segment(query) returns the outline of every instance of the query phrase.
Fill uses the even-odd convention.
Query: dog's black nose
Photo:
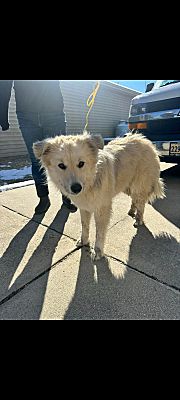
[[[74,183],[71,187],[71,191],[75,194],[77,194],[81,192],[82,188],[82,186],[78,183]]]

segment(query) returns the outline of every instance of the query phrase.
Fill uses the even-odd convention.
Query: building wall
[[[9,130],[4,132],[0,131],[0,159],[3,158],[8,157],[19,156],[27,154],[27,150],[19,128],[17,119],[16,115],[16,111],[15,100],[14,91],[12,91],[12,94],[10,102],[9,111],[9,116],[10,128]]]
[[[139,93],[136,91],[122,87],[109,81],[101,81],[101,85],[96,97],[94,105],[89,117],[89,123],[88,130],[93,134],[100,134],[104,137],[113,137],[118,123],[121,119],[127,119],[128,117],[131,100],[134,97]],[[61,81],[61,89],[63,94],[67,124],[67,133],[70,134],[82,133],[85,126],[88,109],[86,103],[89,96],[95,87],[96,81]],[[10,129],[6,132],[0,132],[0,158],[19,156],[28,154],[25,144],[18,126],[15,109],[15,100],[14,93],[12,90],[12,93],[9,110]]]

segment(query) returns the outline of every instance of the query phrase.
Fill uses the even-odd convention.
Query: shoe
[[[46,213],[50,206],[50,201],[48,196],[44,196],[46,197],[42,197],[41,196],[40,201],[38,205],[35,209],[35,214],[38,215]]]
[[[77,211],[77,207],[73,204],[71,202],[68,198],[63,195],[62,197],[63,201],[63,204],[70,212],[75,213]]]

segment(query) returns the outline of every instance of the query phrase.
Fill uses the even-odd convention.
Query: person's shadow
[[[12,285],[11,282],[23,258],[29,244],[29,243],[35,234],[40,225],[44,216],[34,216],[13,239],[5,251],[0,260],[0,304],[5,304],[6,300],[12,296],[12,293],[16,293],[20,289],[28,284],[31,280],[36,279],[37,275],[42,273],[42,266],[45,259],[47,268],[43,272],[45,277],[42,282],[44,282],[37,295],[31,298],[31,305],[27,304],[27,307],[24,306],[24,310],[26,310],[25,317],[23,312],[23,318],[30,319],[39,319],[43,305],[49,273],[51,268],[53,256],[57,245],[61,239],[69,214],[68,210],[63,205],[55,217],[51,224],[46,231],[40,244],[36,248],[34,252],[31,256],[22,272]],[[21,312],[17,310],[16,319],[21,319]],[[36,267],[34,278],[32,272],[34,269]],[[58,231],[54,228],[58,226]],[[0,311],[0,320],[1,318],[1,309]]]
[[[153,236],[146,226],[141,226],[131,243],[129,251],[129,258],[126,265],[116,260],[107,257],[95,263],[92,261],[86,248],[82,248],[78,275],[75,293],[67,310],[64,319],[67,320],[110,320],[133,319],[169,319],[173,318],[177,319],[177,309],[173,308],[173,300],[172,305],[165,301],[163,297],[158,298],[158,294],[161,290],[162,283],[176,288],[180,287],[180,259],[179,244],[177,240],[169,235],[163,234],[157,237]],[[119,268],[119,275],[115,276],[112,266],[115,261],[116,265],[116,273]],[[156,302],[156,295],[159,303]]]

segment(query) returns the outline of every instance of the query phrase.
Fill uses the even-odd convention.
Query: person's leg
[[[38,114],[34,113],[17,113],[17,116],[21,132],[25,142],[31,161],[32,165],[32,175],[35,183],[37,194],[40,199],[39,203],[35,210],[35,214],[41,214],[46,212],[50,205],[48,194],[49,194],[48,187],[46,181],[45,173],[44,169],[40,167],[39,161],[35,158],[33,150],[33,144],[34,142],[43,140],[43,131],[39,123]]]
[[[66,124],[65,115],[63,111],[62,112],[54,113],[41,113],[41,121],[43,128],[43,139],[44,139],[61,135],[66,135]],[[70,199],[63,195],[62,196],[63,204],[68,210],[72,212],[76,212],[77,211],[77,207],[73,204],[72,204]]]
[[[63,205],[72,213],[75,213],[77,211],[77,207],[72,203],[71,204],[71,200],[69,198],[62,194]]]

